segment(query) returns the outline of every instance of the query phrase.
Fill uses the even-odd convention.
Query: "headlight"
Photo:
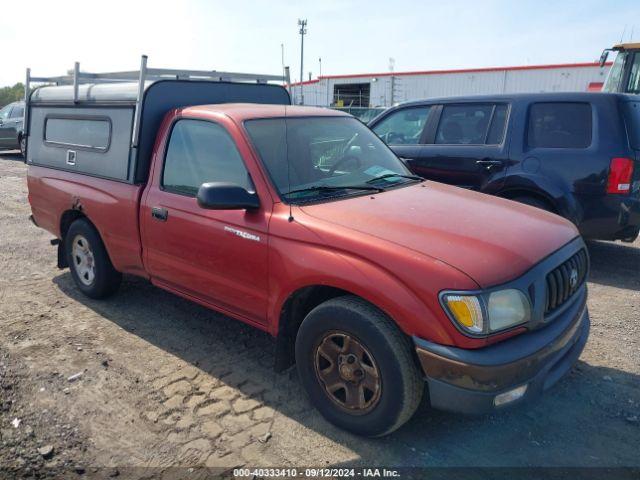
[[[490,331],[496,331],[511,327],[529,321],[531,316],[531,311],[530,302],[520,290],[512,289],[507,289],[494,292],[489,295],[488,306],[488,311]]]
[[[529,300],[520,290],[512,289],[506,289],[497,291],[484,295],[469,295],[462,293],[446,293],[442,295],[442,303],[449,315],[461,329],[475,335],[487,334],[506,329],[529,321],[531,317],[531,308]]]

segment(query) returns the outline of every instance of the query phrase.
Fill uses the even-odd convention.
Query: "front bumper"
[[[590,323],[586,302],[586,287],[561,317],[545,327],[478,350],[468,350],[436,344],[414,337],[415,347],[428,385],[431,404],[434,408],[462,413],[474,414],[487,413],[526,401],[539,396],[557,382],[563,375],[569,371],[580,355],[588,338]],[[512,402],[499,406],[494,405],[495,397],[523,385],[527,385],[524,395]]]

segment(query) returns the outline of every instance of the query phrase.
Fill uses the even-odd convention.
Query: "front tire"
[[[297,334],[295,350],[297,367],[300,379],[313,404],[327,420],[339,427],[359,435],[374,437],[386,435],[397,429],[411,418],[420,403],[424,389],[424,384],[413,357],[410,342],[390,318],[374,306],[355,296],[345,296],[326,301],[311,311],[303,321]]]
[[[111,262],[99,234],[93,225],[85,219],[78,219],[72,223],[65,237],[65,250],[72,277],[77,287],[88,297],[96,299],[106,298],[116,292],[121,282],[122,277],[121,273],[116,271]]]

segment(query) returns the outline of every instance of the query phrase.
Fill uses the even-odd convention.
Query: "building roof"
[[[427,70],[398,72],[387,72],[367,73],[336,75],[330,75],[320,76],[316,79],[290,84],[294,86],[313,84],[325,79],[339,79],[376,77],[399,76],[433,75],[444,74],[479,73],[507,71],[537,70],[560,69],[595,67],[600,67],[599,62],[587,62],[583,63],[551,64],[516,66],[475,68],[461,69]],[[604,65],[611,66],[612,62],[608,62]]]

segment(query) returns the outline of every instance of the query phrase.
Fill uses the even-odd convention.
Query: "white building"
[[[596,63],[569,64],[507,67],[431,71],[399,72],[322,76],[317,79],[291,85],[294,102],[300,104],[304,94],[304,104],[317,106],[372,107],[378,106],[387,107],[400,102],[430,98],[467,95],[528,92],[580,91],[599,90],[606,77],[610,64],[602,68]]]

